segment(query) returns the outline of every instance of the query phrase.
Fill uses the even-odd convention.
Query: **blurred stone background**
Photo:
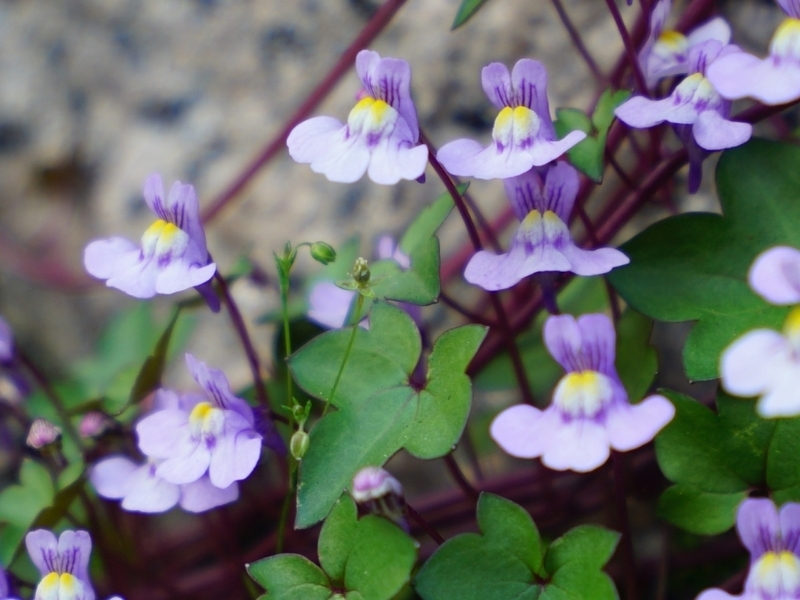
[[[23,345],[55,372],[88,352],[112,313],[132,305],[132,299],[90,281],[82,269],[82,249],[89,239],[119,234],[138,239],[152,219],[141,198],[142,182],[152,171],[161,173],[168,187],[175,178],[196,185],[202,205],[221,192],[278,129],[333,64],[380,4],[369,0],[81,0],[0,0],[0,312],[12,323]],[[541,60],[549,68],[551,106],[587,107],[595,92],[595,82],[570,42],[550,1],[490,0],[475,19],[454,33],[449,30],[460,0],[409,0],[371,48],[411,62],[414,94],[422,126],[437,146],[464,134],[488,139],[495,113],[480,88],[480,68],[491,60],[512,63],[523,55]],[[442,185],[430,173],[426,185],[408,181],[393,187],[381,187],[366,179],[352,185],[335,184],[295,163],[284,152],[207,229],[210,248],[223,273],[242,255],[248,255],[273,274],[271,253],[289,239],[294,242],[324,240],[336,245],[356,233],[362,234],[362,253],[369,257],[373,240],[381,233],[399,233],[418,210],[442,192]],[[237,384],[245,384],[249,375],[225,312],[213,316],[204,311],[188,350],[226,370]],[[604,1],[564,0],[565,6],[603,70],[611,67],[622,47]],[[735,0],[722,5],[737,24],[736,41],[761,53],[781,15],[771,2]],[[234,291],[250,320],[278,305],[274,286],[259,288],[241,280]],[[359,84],[351,71],[316,112],[346,119]],[[488,215],[499,213],[505,202],[500,182],[473,182],[472,192]],[[445,256],[467,240],[455,213],[441,231]],[[254,335],[263,353],[269,352],[270,330],[260,326]],[[716,206],[712,195],[694,197],[686,206],[707,209]],[[626,19],[632,22],[640,8],[619,2]],[[165,315],[172,299],[160,297],[152,301]],[[302,258],[300,274],[318,268]],[[179,368],[172,383],[187,381]],[[686,3],[676,2],[675,17]]]

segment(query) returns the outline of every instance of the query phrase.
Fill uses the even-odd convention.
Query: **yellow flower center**
[[[756,588],[772,597],[792,595],[800,588],[800,560],[794,553],[787,551],[767,552],[758,560],[751,570],[750,579]]]
[[[184,253],[189,242],[189,238],[188,234],[174,224],[166,221],[162,219],[158,219],[146,230],[142,237],[142,246],[145,257],[150,258],[155,256],[161,259],[168,259],[173,256],[179,256]]]
[[[534,111],[524,106],[504,107],[497,116],[494,125],[492,135],[500,151],[513,144],[526,147],[532,144],[533,138],[538,132],[540,128],[540,119]]]
[[[37,587],[35,595],[35,600],[79,600],[84,598],[84,585],[80,580],[70,573],[61,573],[51,572],[43,578]]]
[[[212,439],[221,434],[224,426],[224,414],[222,410],[209,402],[200,402],[192,409],[189,419],[190,430],[194,439]]]
[[[773,56],[779,58],[788,58],[796,61],[800,61],[800,19],[791,18],[787,18],[780,25],[773,36],[770,47],[770,51]]]
[[[555,389],[553,401],[563,412],[575,417],[592,417],[599,413],[605,404],[611,400],[613,393],[613,388],[611,382],[607,376],[595,371],[570,372],[562,378]]]
[[[348,117],[348,129],[350,134],[366,134],[368,145],[373,145],[379,141],[384,131],[394,125],[399,115],[395,109],[385,101],[367,96],[359,101],[351,111]]]

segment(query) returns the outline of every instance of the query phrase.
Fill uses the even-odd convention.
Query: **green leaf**
[[[450,30],[457,29],[469,20],[484,4],[487,0],[462,0],[462,3],[456,15]]]
[[[578,130],[587,133],[587,137],[568,151],[569,160],[575,167],[597,183],[602,183],[605,168],[604,157],[608,131],[614,119],[614,110],[630,96],[630,92],[626,90],[614,92],[610,89],[604,92],[600,98],[591,119],[581,110],[570,108],[563,108],[556,111],[557,119],[554,124],[558,136],[563,137],[572,131]]]
[[[413,428],[404,446],[409,452],[420,458],[435,458],[448,454],[464,432],[471,405],[472,393],[471,379],[464,372],[486,335],[487,327],[471,325],[447,331],[436,341],[428,362],[427,384],[419,396],[419,406]]]
[[[435,234],[454,206],[453,198],[446,191],[430,206],[423,210],[407,230],[399,245],[401,251],[410,258],[410,268],[404,269],[393,259],[385,259],[370,264],[372,291],[377,298],[407,302],[422,305],[431,304],[437,300],[440,290],[440,264],[439,241]],[[459,193],[463,195],[467,188],[466,183],[458,186]]]
[[[769,420],[757,416],[754,401],[735,398],[719,393],[717,400],[717,413],[689,398],[673,392],[666,392],[676,408],[675,418],[656,438],[656,451],[659,464],[666,477],[677,484],[664,492],[659,503],[659,512],[666,520],[693,533],[708,535],[721,533],[734,525],[738,503],[754,488],[771,490],[773,499],[778,503],[800,499],[800,418]]]
[[[289,359],[289,366],[298,384],[310,394],[341,408],[361,405],[376,391],[405,384],[416,364],[421,350],[421,342],[418,330],[410,316],[404,311],[387,303],[376,303],[371,311],[369,331],[357,327],[354,343],[340,380],[336,398],[329,398],[352,335],[352,327],[331,331],[317,337],[297,351]]]
[[[349,487],[353,477],[360,468],[372,465],[381,465],[402,446],[416,411],[416,396],[409,387],[394,387],[376,393],[361,405],[328,414],[311,429],[309,450],[301,462],[297,496],[296,528],[308,527],[323,519],[344,490]]]
[[[307,527],[324,518],[358,470],[365,466],[379,466],[406,444],[415,454],[428,458],[439,457],[449,452],[463,431],[471,404],[471,384],[464,371],[485,334],[483,327],[468,326],[446,332],[436,343],[430,359],[426,387],[418,392],[407,383],[421,353],[419,333],[407,313],[387,303],[377,302],[372,309],[369,332],[358,328],[332,404],[340,409],[319,420],[310,430],[310,447],[300,466],[297,496],[296,527]],[[323,334],[296,352],[288,361],[299,387],[323,401],[329,398],[353,331],[349,328]]]
[[[344,579],[346,589],[359,592],[365,600],[390,600],[410,579],[411,571],[416,561],[417,549],[415,542],[395,524],[380,516],[369,515],[359,520],[355,538],[355,542],[347,560]]]
[[[443,544],[421,569],[414,582],[415,590],[425,600],[509,600],[535,600],[541,596],[556,600],[611,600],[617,596],[611,579],[600,570],[613,553],[619,537],[616,533],[592,526],[578,527],[553,543],[545,554],[536,527],[527,512],[508,500],[484,492],[478,503],[478,521],[481,535],[471,533],[459,535]]]
[[[166,328],[158,340],[152,353],[147,357],[138,374],[130,393],[129,404],[133,405],[139,403],[151,392],[160,387],[161,381],[167,358],[167,354],[174,329],[180,314],[179,308],[174,313]]]
[[[649,319],[629,308],[616,325],[617,336],[616,349],[616,365],[618,373],[632,402],[637,402],[645,396],[655,378],[658,367],[658,358],[656,350],[649,343],[653,322]]]
[[[318,542],[318,553],[321,566],[332,580],[339,583],[343,582],[348,557],[354,544],[357,530],[357,508],[351,497],[345,493],[339,500],[326,519],[321,530]]]
[[[789,308],[772,306],[755,294],[747,285],[747,273],[757,255],[770,246],[781,244],[800,246],[800,203],[795,201],[800,184],[800,149],[794,145],[754,139],[743,146],[724,152],[717,167],[717,185],[724,216],[702,213],[680,215],[657,222],[621,247],[632,263],[609,273],[609,279],[626,301],[638,311],[652,318],[664,321],[697,321],[684,347],[684,364],[688,377],[694,381],[717,378],[720,353],[735,339],[747,331],[759,327],[780,328]]]
[[[715,535],[728,530],[735,524],[737,507],[747,496],[747,491],[728,493],[712,493],[700,491],[690,486],[679,484],[671,487],[664,491],[659,500],[658,512],[661,517],[678,526],[690,532],[702,535]]]
[[[267,590],[266,598],[270,600],[327,600],[333,595],[326,575],[320,568],[303,556],[291,554],[283,554],[260,560],[246,566],[247,571],[254,580]]]
[[[42,511],[52,504],[55,496],[55,490],[52,478],[48,470],[42,464],[25,457],[20,468],[20,484],[9,486],[0,493],[0,523],[6,523],[2,530],[2,538],[8,537],[8,543],[4,540],[0,560],[3,564],[8,565],[27,531]]]

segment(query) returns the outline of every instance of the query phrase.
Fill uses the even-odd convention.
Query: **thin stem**
[[[283,551],[285,539],[285,532],[288,520],[289,513],[296,486],[297,476],[297,470],[293,463],[289,478],[289,485],[285,495],[281,510],[278,527],[276,540],[275,553],[278,554]]]
[[[409,517],[421,527],[431,539],[439,545],[441,545],[446,541],[436,529],[432,526],[410,505],[406,502],[405,509],[405,514]]]
[[[497,327],[497,323],[489,320],[475,312],[465,307],[453,298],[443,292],[440,292],[440,299],[446,304],[470,320],[475,323],[492,327],[493,326]]]
[[[451,452],[444,457],[445,464],[454,480],[465,495],[467,497],[476,502],[479,494],[479,493],[470,483],[461,470],[457,462]]]
[[[552,3],[569,35],[572,42],[586,63],[588,67],[598,82],[603,83],[606,79],[593,57],[586,47],[581,37],[579,32],[573,23],[560,0],[552,0]]]
[[[289,273],[285,273],[281,262],[276,257],[276,261],[278,268],[282,315],[284,335],[284,350],[287,361],[292,351],[289,317],[288,302],[289,280]],[[287,382],[287,402],[290,407],[289,415],[288,419],[290,432],[294,430],[294,411],[292,409],[295,404],[293,393],[293,377],[287,366],[286,376]]]
[[[327,412],[331,403],[334,398],[340,382],[344,370],[353,347],[361,316],[361,312],[363,305],[364,299],[363,295],[359,293],[357,298],[356,307],[355,318],[350,338],[341,364],[339,369],[330,395],[326,403],[322,414],[324,416]]]
[[[260,368],[260,360],[248,332],[243,318],[231,294],[227,283],[218,270],[215,277],[227,308],[232,322],[245,352],[253,379],[256,395],[268,418],[275,419],[270,406],[269,398]]]
[[[31,358],[21,351],[17,350],[16,355],[20,363],[29,373],[35,381],[56,411],[62,423],[65,433],[70,437],[82,454],[85,450],[85,445],[77,430],[72,422],[68,411],[62,399],[52,386],[45,375]]]
[[[332,90],[342,76],[351,68],[358,52],[369,45],[388,24],[406,0],[387,0],[376,12],[354,40],[342,54],[339,60],[284,125],[277,135],[272,139],[230,185],[203,210],[201,218],[204,223],[211,221],[232,200],[241,192],[255,175],[273,158],[285,148],[286,139],[294,127],[308,117],[311,113]]]
[[[628,62],[632,70],[638,91],[642,94],[649,97],[649,93],[647,85],[639,63],[637,52],[632,40],[614,0],[605,0],[614,20],[624,44]]]
[[[613,318],[615,323],[619,322],[621,315],[621,311],[619,298],[615,290],[609,280],[605,275],[603,278],[606,289]]]
[[[498,321],[515,373],[524,401],[530,404],[534,404],[534,399],[519,351],[516,345],[506,312],[500,298],[496,292],[489,292],[491,301],[497,316]],[[449,175],[431,152],[429,151],[428,161],[443,183],[450,194],[461,216],[475,251],[481,251],[483,247],[480,237],[467,207]],[[422,131],[419,136],[424,143],[429,144]]]
[[[614,480],[614,494],[618,525],[622,534],[622,554],[625,564],[626,600],[638,600],[638,587],[636,565],[627,508],[624,459],[622,454],[616,451],[612,451],[613,474]]]
[[[615,172],[618,176],[629,189],[635,189],[636,186],[625,171],[622,168],[617,161],[613,154],[606,149],[606,157],[609,163],[612,167]]]

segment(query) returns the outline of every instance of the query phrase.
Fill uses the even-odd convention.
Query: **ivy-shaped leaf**
[[[687,376],[694,381],[717,378],[720,353],[735,339],[749,330],[760,327],[780,328],[789,308],[770,305],[754,293],[747,284],[747,273],[757,255],[769,247],[780,244],[800,246],[800,204],[796,200],[800,193],[800,148],[794,145],[754,139],[743,146],[724,152],[717,167],[717,185],[724,216],[707,213],[682,214],[659,221],[622,246],[621,250],[630,257],[631,263],[608,274],[609,279],[625,300],[640,313],[662,321],[697,321],[685,345],[683,358]]]
[[[568,532],[545,549],[537,529],[529,514],[513,502],[488,493],[482,493],[478,503],[477,515],[480,534],[469,533],[456,536],[441,546],[422,568],[414,581],[415,590],[425,600],[508,600],[535,600],[539,598],[560,599],[565,596],[576,599],[616,600],[616,591],[610,578],[601,570],[614,552],[619,536],[615,532],[592,526],[581,526]]]
[[[568,151],[569,160],[574,166],[598,184],[602,183],[605,166],[604,158],[608,132],[614,119],[614,110],[629,98],[630,94],[628,90],[613,91],[609,89],[604,92],[600,98],[591,119],[582,110],[571,108],[565,108],[557,109],[556,113],[557,119],[554,123],[557,134],[561,137],[574,130],[580,130],[587,134],[586,138]]]
[[[22,463],[20,470],[20,484],[9,486],[0,493],[0,522],[5,524],[2,528],[3,543],[1,545],[0,564],[9,565],[13,556],[26,533],[42,511],[53,504],[55,496],[55,488],[50,472],[41,464],[26,457]]]
[[[656,451],[659,464],[666,477],[676,484],[664,492],[659,503],[659,514],[674,524],[693,533],[712,535],[728,530],[735,524],[737,506],[753,488],[769,488],[776,503],[800,498],[800,419],[765,420],[756,414],[754,402],[721,394],[717,398],[717,413],[690,398],[674,392],[665,392],[676,408],[676,416],[656,438]]]
[[[326,520],[319,537],[318,550],[321,568],[302,556],[285,554],[267,558],[247,566],[248,573],[267,590],[266,600],[327,600],[335,594],[334,589],[345,591],[347,600],[390,600],[410,579],[411,571],[416,561],[417,543],[392,522],[375,515],[369,515],[359,520],[355,503],[348,495],[343,495]]]
[[[622,316],[616,325],[617,338],[616,343],[616,367],[621,380],[625,387],[631,402],[637,402],[643,398],[653,382],[658,368],[658,359],[656,350],[649,343],[653,321],[629,308]]]
[[[464,371],[485,335],[485,327],[467,326],[446,332],[435,344],[428,362],[428,376],[422,390],[413,387],[408,383],[421,355],[420,337],[413,320],[402,310],[384,302],[376,302],[371,310],[369,331],[358,328],[334,398],[330,397],[353,331],[349,328],[328,332],[316,338],[292,355],[288,363],[296,381],[304,391],[340,409],[326,415],[310,430],[310,447],[301,464],[298,483],[296,527],[307,527],[323,519],[361,467],[381,465],[393,454],[407,445],[409,450],[420,457],[431,458],[443,456],[457,443],[465,426],[471,403],[471,384]]]
[[[385,259],[370,264],[372,290],[377,298],[411,303],[421,305],[431,304],[437,300],[440,292],[440,254],[439,241],[435,234],[453,208],[454,202],[449,193],[445,192],[430,206],[425,208],[409,227],[399,244],[399,248],[410,260],[410,266],[405,270],[394,259]],[[467,188],[467,184],[461,184],[458,188],[459,193],[463,195]]]

